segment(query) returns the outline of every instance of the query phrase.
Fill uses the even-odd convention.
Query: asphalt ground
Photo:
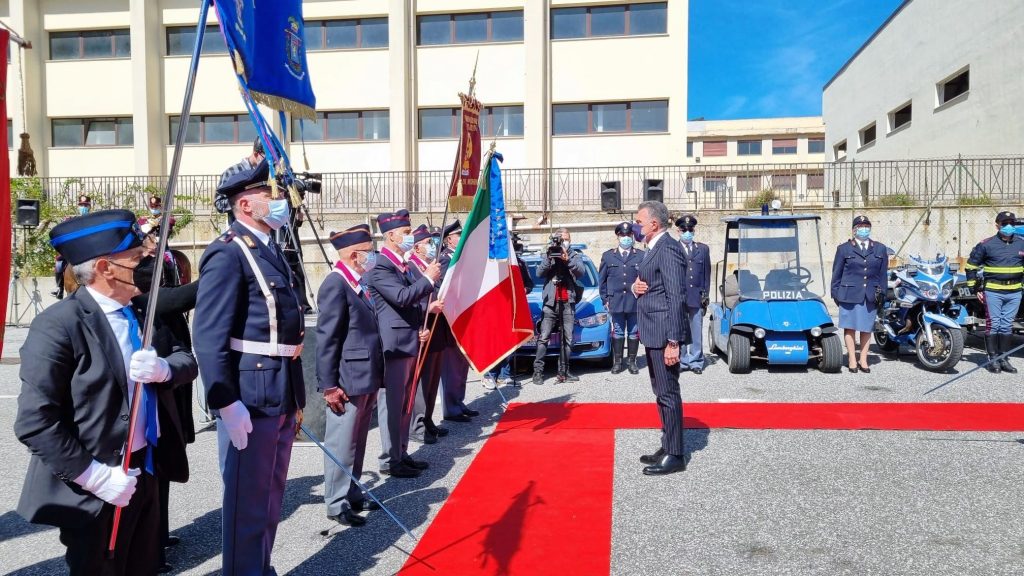
[[[617,574],[1019,574],[1024,572],[1024,504],[1020,489],[1024,476],[1024,434],[853,431],[761,431],[716,429],[687,431],[687,446],[692,458],[687,472],[657,479],[642,476],[636,457],[658,445],[657,430],[620,430],[616,436],[611,572]],[[1024,376],[977,372],[930,395],[923,392],[949,378],[921,370],[906,350],[899,360],[872,353],[872,373],[824,375],[810,369],[757,367],[751,375],[731,375],[721,361],[714,361],[701,376],[682,376],[684,401],[819,402],[1021,402],[1024,398]],[[279,574],[393,574],[402,566],[414,544],[380,512],[372,512],[364,528],[331,527],[323,506],[323,456],[314,445],[298,445],[293,452],[283,514],[273,558]],[[417,534],[422,535],[494,427],[501,412],[501,398],[471,375],[467,401],[483,413],[470,424],[448,423],[452,433],[433,446],[413,445],[415,457],[429,461],[432,468],[416,480],[383,479],[372,460],[380,445],[376,429],[369,434],[365,480]],[[29,455],[11,433],[19,387],[15,355],[26,330],[8,328],[0,378],[0,574],[47,575],[63,573],[62,549],[55,530],[27,524],[15,511]],[[171,530],[183,540],[167,557],[179,574],[212,575],[219,570],[221,485],[217,469],[215,432],[207,429],[189,449],[193,477],[188,484],[171,486]],[[653,402],[647,375],[611,374],[594,367],[579,367],[580,383],[555,384],[551,370],[544,386],[535,386],[522,374],[523,388],[502,387],[507,399],[518,402]],[[970,347],[957,369],[969,370],[984,354]],[[978,339],[968,338],[968,346],[980,346]]]

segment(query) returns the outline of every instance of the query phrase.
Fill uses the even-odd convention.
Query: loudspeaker
[[[663,179],[646,179],[643,181],[644,187],[644,201],[654,201],[663,202]]]
[[[609,181],[601,183],[601,209],[606,212],[612,212],[621,211],[621,181]]]
[[[18,226],[27,227],[38,227],[40,219],[40,204],[39,200],[31,199],[16,199],[16,222]]]

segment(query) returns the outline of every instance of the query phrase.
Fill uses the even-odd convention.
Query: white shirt
[[[668,230],[662,230],[653,238],[647,241],[648,251],[653,250],[654,246],[658,241]]]
[[[256,236],[258,240],[266,246],[269,246],[270,236],[266,233],[256,229],[239,220],[236,221],[240,224],[246,228]]]
[[[690,242],[681,242],[683,248],[687,255],[689,256],[690,252],[692,249],[692,241]]]
[[[127,319],[121,311],[125,306],[86,285],[86,289],[100,307],[119,345],[124,366],[128,392],[128,403],[130,408],[134,393],[134,387],[129,375],[129,369],[131,357],[134,351],[129,332],[129,324]],[[136,452],[146,446],[145,430],[146,426],[146,415],[144,406],[140,406],[133,436],[133,441],[130,452]],[[141,342],[141,333],[139,337]]]
[[[619,250],[621,258],[625,259],[628,257],[629,251],[630,250],[625,250],[620,248]]]

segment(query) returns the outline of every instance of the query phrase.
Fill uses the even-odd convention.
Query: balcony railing
[[[542,212],[600,210],[601,182],[620,181],[623,207],[628,210],[643,200],[645,179],[662,179],[663,197],[669,207],[695,210],[756,208],[765,198],[776,197],[787,207],[923,206],[930,204],[1018,204],[1024,202],[1024,156],[1007,157],[938,159],[894,161],[700,166],[696,165],[589,168],[509,169],[503,171],[506,202],[510,210]],[[401,207],[420,212],[442,212],[451,176],[450,171],[422,171],[418,172],[352,172],[323,174],[322,194],[307,196],[308,206],[313,213],[376,213]],[[40,178],[49,202],[72,208],[81,194],[89,195],[98,208],[120,207],[143,208],[149,195],[163,190],[167,178],[155,177]],[[199,215],[212,212],[212,200],[219,176],[180,176],[176,204]]]

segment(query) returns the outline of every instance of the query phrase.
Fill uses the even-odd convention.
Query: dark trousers
[[[385,470],[397,465],[407,453],[409,432],[412,413],[405,410],[411,390],[411,386],[416,360],[415,356],[393,356],[385,354],[384,388],[379,391],[377,404],[378,426],[381,437],[381,453],[379,457],[380,468]]]
[[[224,486],[222,509],[223,537],[222,546],[223,576],[272,574],[271,555],[280,517],[292,446],[295,435],[295,414],[269,417],[253,417],[247,447],[241,451],[234,448],[223,426],[218,425],[218,440],[221,470]]]
[[[114,509],[113,505],[105,505],[99,515],[92,521],[73,528],[60,528],[60,540],[67,548],[65,556],[70,576],[96,576],[149,575],[157,573],[162,546],[159,540],[160,511],[157,479],[145,472],[138,477],[136,489],[127,507],[122,510],[114,558],[107,559],[107,549],[111,532]]]
[[[544,369],[544,361],[551,335],[556,325],[560,326],[560,351],[558,361],[558,374],[564,374],[568,373],[575,320],[574,315],[574,304],[567,302],[557,302],[552,306],[544,305],[540,333],[538,337],[534,369],[534,373],[542,373]]]
[[[683,425],[682,406],[679,379],[680,367],[678,363],[670,367],[664,365],[664,349],[657,349],[645,348],[648,370],[662,425],[662,448],[669,454],[681,457],[684,455],[683,438]]]
[[[411,424],[410,434],[416,433],[421,434],[425,431],[425,422],[432,422],[433,414],[438,394],[441,376],[441,370],[442,348],[435,351],[429,351],[424,360],[417,389]]]

